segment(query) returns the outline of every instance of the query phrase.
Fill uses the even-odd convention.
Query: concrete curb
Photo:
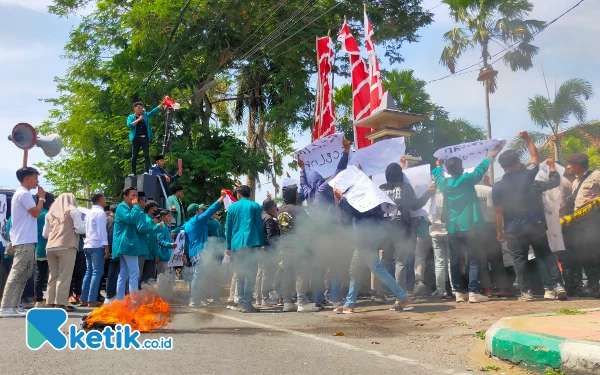
[[[520,331],[511,327],[510,320],[526,317],[557,315],[556,313],[547,313],[527,316],[503,318],[491,327],[486,333],[486,353],[499,359],[511,362],[529,370],[544,373],[546,369],[552,368],[564,371],[565,375],[591,375],[600,373],[600,343],[592,341],[578,340],[526,331]],[[600,309],[587,309],[586,311],[596,311]]]

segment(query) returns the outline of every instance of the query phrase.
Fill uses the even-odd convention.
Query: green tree
[[[559,161],[560,158],[561,139],[559,136],[559,131],[560,127],[568,122],[571,116],[581,123],[585,121],[587,110],[584,100],[590,99],[594,93],[592,86],[588,81],[581,79],[570,79],[562,84],[556,93],[553,102],[550,98],[549,92],[547,97],[539,95],[529,99],[528,108],[531,120],[541,129],[550,128],[553,136],[554,158]]]
[[[496,43],[503,49],[508,48],[508,52],[503,57],[504,62],[512,71],[523,70],[527,71],[533,66],[532,59],[538,52],[539,48],[531,44],[535,33],[545,27],[545,22],[531,19],[525,19],[533,9],[533,4],[526,0],[442,0],[450,9],[450,14],[454,21],[464,26],[453,29],[444,34],[444,38],[449,44],[444,48],[439,62],[448,68],[451,73],[455,73],[457,61],[462,54],[468,50],[475,47],[481,48],[482,71],[492,70],[492,55],[490,51],[490,43]],[[497,80],[495,76],[492,78],[484,81],[487,131],[488,140],[492,138],[489,94],[494,93],[497,87]],[[517,44],[514,49],[509,49],[507,45]]]
[[[245,174],[255,176],[269,170],[269,155],[261,145],[270,127],[282,127],[286,132],[308,128],[311,118],[309,77],[314,71],[314,35],[324,35],[328,29],[339,30],[345,13],[352,24],[362,23],[362,1],[312,0],[269,0],[245,3],[228,0],[190,0],[146,1],[98,0],[95,7],[71,33],[64,52],[71,64],[66,76],[58,80],[60,96],[51,102],[57,106],[42,131],[56,131],[65,137],[66,152],[59,165],[45,164],[43,169],[68,165],[54,170],[53,182],[68,183],[73,190],[80,181],[116,192],[128,163],[129,146],[126,136],[125,117],[131,110],[131,102],[142,101],[149,106],[159,102],[166,94],[182,104],[182,109],[173,114],[167,151],[174,153],[172,158],[182,157],[187,165],[220,163],[215,169],[224,183],[231,180],[231,176]],[[369,3],[369,14],[378,31],[377,42],[382,43],[391,62],[401,61],[401,44],[418,40],[417,29],[432,22],[432,14],[422,10],[419,0],[393,0]],[[239,89],[254,67],[260,71],[260,91],[266,94],[265,108],[249,120],[246,144],[250,151],[239,150],[230,127],[235,118],[231,113],[230,102],[246,103],[248,91]],[[76,13],[88,4],[90,0],[55,0],[49,11],[62,17]],[[164,116],[153,121],[157,135],[164,133]],[[182,184],[197,171],[187,169]],[[159,140],[151,146],[153,155],[160,147]]]

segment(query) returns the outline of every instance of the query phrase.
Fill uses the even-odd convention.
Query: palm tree
[[[503,57],[504,62],[512,71],[523,70],[527,71],[533,66],[532,59],[538,52],[539,48],[529,43],[533,40],[534,33],[544,28],[546,23],[538,20],[525,19],[533,8],[533,4],[526,0],[442,0],[450,9],[450,14],[456,23],[460,23],[464,27],[457,27],[444,34],[444,39],[449,43],[444,49],[439,62],[448,68],[451,73],[455,73],[457,60],[466,51],[477,46],[481,47],[481,57],[483,65],[481,71],[492,70],[490,43],[494,43],[509,51]],[[489,98],[489,94],[494,93],[497,87],[497,81],[495,75],[493,77],[484,81],[486,111],[487,133],[488,139],[492,138]],[[507,48],[516,43],[515,47]]]
[[[581,79],[570,79],[562,84],[555,94],[554,102],[548,93],[548,98],[538,95],[529,99],[528,110],[532,121],[538,126],[543,129],[548,128],[552,129],[554,154],[555,161],[560,159],[560,153],[561,139],[559,136],[559,128],[562,124],[566,124],[571,116],[575,117],[579,123],[585,122],[587,111],[584,101],[590,99],[594,94],[592,86],[588,81]]]

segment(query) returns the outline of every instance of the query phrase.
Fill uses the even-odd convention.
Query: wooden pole
[[[28,150],[24,150],[23,159],[23,168],[27,167],[28,159]]]

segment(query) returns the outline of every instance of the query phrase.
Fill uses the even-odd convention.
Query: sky
[[[14,187],[18,184],[14,172],[22,163],[22,153],[6,138],[18,122],[27,122],[35,126],[47,119],[51,105],[39,100],[56,96],[55,77],[63,77],[70,63],[61,57],[71,29],[79,23],[79,17],[60,18],[47,13],[46,9],[52,0],[0,0],[0,71],[0,100],[5,108],[0,119],[0,149],[10,151],[0,167],[0,187]],[[534,66],[529,72],[512,72],[500,61],[493,66],[498,72],[498,90],[490,99],[493,137],[510,140],[521,130],[536,130],[527,113],[527,99],[538,94],[545,95],[546,91],[542,74],[542,65],[551,91],[569,78],[587,79],[600,94],[600,72],[596,68],[600,55],[600,50],[596,47],[600,32],[600,6],[596,0],[587,0],[537,36],[534,43],[540,50],[534,61]],[[414,69],[416,77],[428,81],[448,75],[447,69],[438,63],[444,44],[442,34],[456,26],[448,15],[448,8],[437,0],[424,0],[422,6],[435,14],[433,24],[418,31],[421,37],[418,43],[406,44],[402,47],[403,63],[391,65],[383,58],[382,69]],[[476,81],[477,72],[427,84],[427,90],[433,102],[444,107],[452,118],[462,118],[485,129],[484,88]],[[580,0],[533,0],[534,8],[530,18],[549,21],[576,4]],[[600,95],[587,101],[588,119],[600,119]],[[463,55],[458,62],[458,70],[480,61],[476,49]],[[29,165],[46,159],[40,148],[29,151]],[[310,133],[296,135],[295,147],[300,148],[310,144]],[[257,190],[256,200],[261,202],[269,191],[273,193],[273,186],[266,183]],[[499,52],[502,48],[492,44],[491,53]],[[361,38],[362,30],[353,30],[355,38]],[[298,172],[290,171],[291,176],[297,178]],[[383,56],[383,47],[376,49]],[[344,83],[339,78],[335,85]]]

